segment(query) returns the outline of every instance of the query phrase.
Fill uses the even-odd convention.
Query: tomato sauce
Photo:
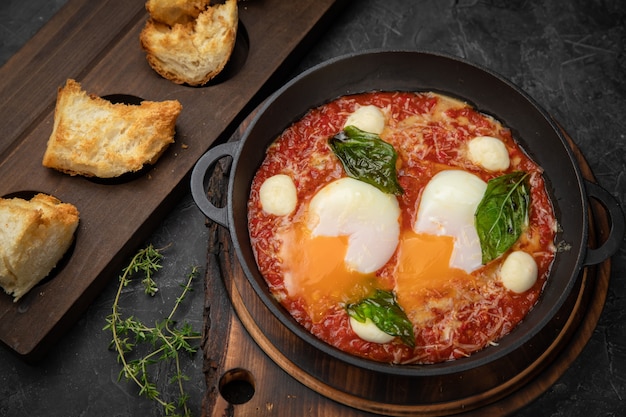
[[[514,140],[510,131],[495,119],[479,112],[464,103],[433,93],[389,92],[373,92],[342,97],[312,110],[284,131],[267,150],[266,156],[253,181],[248,206],[250,236],[259,269],[265,278],[272,293],[286,308],[298,322],[318,338],[348,353],[378,361],[401,364],[416,363],[433,363],[465,357],[498,341],[512,330],[528,313],[539,297],[547,279],[554,256],[554,239],[556,222],[550,200],[546,191],[541,168],[530,159]],[[501,257],[473,272],[470,280],[451,280],[446,290],[434,289],[428,292],[423,311],[412,319],[416,342],[413,349],[397,340],[382,344],[365,341],[357,336],[351,328],[345,306],[339,303],[329,309],[320,320],[309,316],[305,299],[287,291],[280,253],[281,241],[276,237],[294,221],[300,207],[305,206],[320,189],[332,181],[346,176],[343,167],[328,145],[328,139],[341,131],[348,116],[359,106],[376,105],[386,114],[386,128],[380,137],[394,146],[398,156],[397,168],[399,182],[405,193],[397,197],[401,212],[401,230],[408,230],[414,222],[422,191],[433,176],[444,169],[461,169],[473,173],[485,181],[503,174],[490,172],[471,163],[466,156],[464,145],[475,136],[495,136],[506,145],[511,163],[507,172],[520,171],[530,172],[531,198],[528,227],[511,250],[524,250],[532,254],[538,266],[538,279],[532,288],[520,294],[507,290],[496,277],[502,261]],[[297,192],[297,209],[290,216],[274,216],[264,212],[259,199],[259,187],[268,178],[277,174],[287,174],[293,179]],[[394,289],[398,257],[396,253],[376,274],[381,289]]]

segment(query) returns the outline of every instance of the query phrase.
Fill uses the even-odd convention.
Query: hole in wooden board
[[[218,388],[221,395],[229,404],[243,404],[251,400],[255,392],[255,385],[253,376],[250,371],[240,368],[236,368],[225,372],[220,379]]]
[[[87,180],[97,184],[108,185],[117,185],[127,183],[132,181],[144,175],[153,169],[153,165],[149,164],[145,164],[143,168],[137,171],[125,173],[116,177],[109,178],[91,177],[85,177]]]
[[[102,98],[114,104],[138,105],[140,105],[144,100],[141,98],[133,95],[123,94],[112,94],[108,95],[102,96]]]
[[[41,280],[27,293],[23,295],[19,301],[20,305],[17,311],[22,313],[28,310],[29,300],[30,299],[29,295],[35,293],[37,288],[42,286],[54,279],[66,266],[69,262],[72,256],[76,246],[78,227],[72,241],[69,247],[57,263],[48,274],[48,275]],[[38,194],[52,195],[44,192],[28,190],[13,192],[2,196],[2,198],[7,199],[17,198],[28,201]],[[0,292],[4,293],[1,289]]]

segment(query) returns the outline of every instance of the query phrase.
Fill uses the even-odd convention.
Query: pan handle
[[[587,196],[595,199],[602,204],[609,214],[610,219],[610,230],[606,239],[602,245],[597,248],[588,248],[584,262],[585,265],[592,265],[600,263],[607,259],[617,251],[623,240],[625,233],[625,221],[624,214],[616,197],[600,186],[592,182],[585,180]]]
[[[228,229],[228,207],[218,207],[209,201],[207,193],[207,177],[209,169],[219,160],[225,157],[230,156],[234,158],[239,148],[239,141],[229,142],[218,145],[208,150],[196,163],[192,171],[190,183],[191,192],[195,203],[205,216]]]

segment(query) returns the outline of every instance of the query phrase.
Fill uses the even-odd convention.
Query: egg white
[[[400,227],[399,223],[400,209],[396,197],[385,193],[370,184],[351,178],[346,177],[329,183],[316,194],[310,202],[307,225],[313,236],[348,236],[348,246],[344,261],[348,267],[362,273],[371,273],[383,267],[393,254],[399,241]]]
[[[468,172],[459,170],[446,170],[438,173],[432,178],[423,190],[416,219],[413,228],[415,232],[436,235],[454,237],[454,247],[450,261],[450,267],[462,269],[469,273],[481,266],[482,262],[482,256],[479,238],[474,223],[474,214],[478,205],[483,198],[487,185],[482,179]]]

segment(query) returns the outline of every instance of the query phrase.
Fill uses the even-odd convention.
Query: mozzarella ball
[[[262,207],[265,212],[279,216],[289,215],[295,209],[297,201],[297,193],[295,185],[292,179],[288,175],[278,174],[266,179],[261,186],[259,192],[259,196]]]
[[[352,330],[356,333],[358,337],[364,340],[375,343],[379,343],[381,344],[391,342],[394,338],[394,336],[388,334],[379,329],[371,319],[367,318],[365,322],[363,323],[357,320],[352,317],[349,318]]]
[[[506,147],[502,141],[496,138],[488,136],[479,136],[469,141],[468,146],[468,157],[472,163],[490,171],[503,171],[509,168],[510,162],[509,155]]]
[[[351,125],[361,130],[371,133],[380,134],[383,132],[385,125],[385,119],[384,115],[380,109],[373,105],[369,105],[360,107],[348,117],[343,127]]]
[[[513,251],[506,259],[503,263],[500,272],[500,277],[503,284],[506,288],[514,292],[519,293],[525,292],[535,284],[538,274],[538,267],[533,257],[529,254],[523,251]]]

